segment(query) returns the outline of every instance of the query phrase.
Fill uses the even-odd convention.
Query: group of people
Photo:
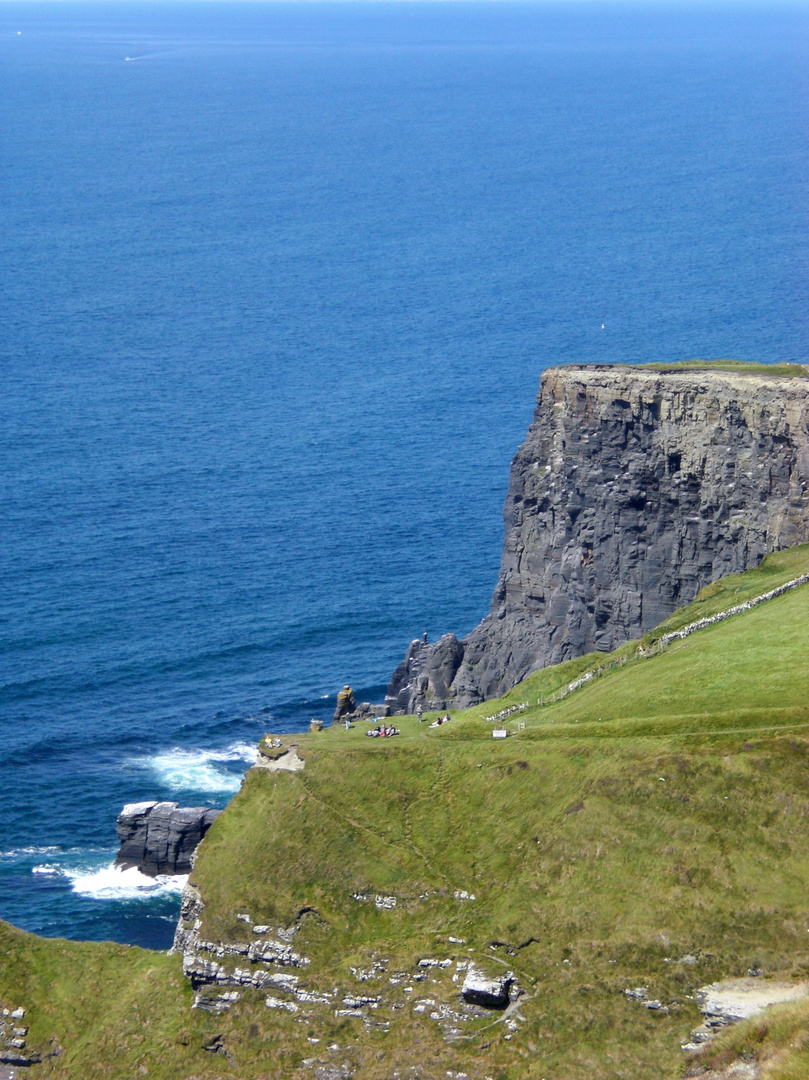
[[[433,722],[430,725],[430,727],[437,727],[452,720],[448,713],[443,716],[439,717]],[[417,718],[419,723],[421,723],[423,719],[423,707],[420,703],[417,708]]]
[[[399,734],[399,730],[394,727],[383,724],[381,726],[377,724],[374,729],[369,729],[366,733],[367,736],[372,737],[391,737]]]

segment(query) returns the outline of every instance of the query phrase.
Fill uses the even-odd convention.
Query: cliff
[[[620,366],[574,366],[549,369],[543,374],[534,421],[512,464],[505,510],[505,538],[500,572],[488,617],[463,641],[449,634],[433,645],[414,641],[388,687],[388,702],[409,713],[424,708],[464,707],[504,693],[534,670],[594,651],[608,651],[654,627],[711,581],[756,566],[766,553],[809,540],[809,378],[772,375],[759,364],[732,370],[656,369]]]
[[[118,817],[117,832],[121,845],[115,864],[125,869],[133,867],[150,876],[180,874],[188,874],[192,867],[192,855],[210,826],[221,811],[203,807],[179,807],[177,803],[149,801],[125,805]]]

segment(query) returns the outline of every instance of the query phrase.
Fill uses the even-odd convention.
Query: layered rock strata
[[[114,865],[124,868],[136,867],[143,873],[151,876],[189,873],[192,867],[192,855],[210,826],[221,811],[204,807],[184,808],[173,802],[150,801],[126,805],[118,816],[117,831],[121,846]]]
[[[173,951],[181,954],[183,959],[183,972],[195,988],[210,985],[284,989],[290,992],[297,987],[298,977],[274,972],[271,968],[292,969],[309,965],[309,960],[296,952],[290,944],[299,927],[272,929],[267,925],[250,926],[254,939],[227,942],[207,940],[200,935],[204,907],[201,896],[196,886],[189,882],[183,889],[180,918],[175,933]]]
[[[209,940],[204,933],[204,902],[196,885],[188,881],[183,890],[180,915],[172,951],[181,954],[184,975],[190,980],[195,994],[193,1007],[217,1014],[227,1011],[244,993],[255,989],[265,993],[264,1006],[296,1014],[311,1027],[319,1016],[331,1024],[334,1018],[357,1018],[368,1027],[387,1032],[404,1007],[426,1015],[443,1029],[446,1039],[458,1039],[466,1025],[480,1019],[491,1008],[506,1010],[501,1017],[513,1032],[517,1023],[510,1015],[523,994],[512,971],[491,975],[477,969],[468,956],[421,957],[407,970],[388,971],[390,959],[377,957],[367,967],[349,966],[342,985],[334,985],[330,978],[327,989],[310,966],[311,961],[293,942],[308,920],[328,925],[314,908],[303,906],[290,926],[255,925],[249,912],[235,912],[235,920],[243,925],[232,940]],[[376,896],[376,908],[396,907],[396,897]],[[368,902],[372,897],[355,895],[357,902]]]
[[[463,641],[450,634],[434,644],[414,640],[393,676],[386,701],[397,709],[464,707],[504,693],[534,670],[593,651],[609,651],[654,627],[714,579],[754,567],[769,552],[809,540],[809,379],[707,370],[658,371],[627,366],[572,366],[549,369],[543,374],[534,421],[513,462],[505,508],[505,538],[501,566],[489,616]]]

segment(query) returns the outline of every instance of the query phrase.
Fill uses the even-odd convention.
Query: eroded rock
[[[697,991],[695,997],[698,1006],[705,1019],[703,1025],[691,1032],[691,1041],[682,1047],[686,1050],[699,1050],[723,1028],[758,1015],[771,1006],[793,1002],[809,996],[809,982],[797,983],[748,977],[740,979],[731,979],[704,987]]]
[[[192,867],[192,856],[210,826],[221,811],[205,807],[184,808],[175,802],[150,801],[125,805],[118,817],[117,831],[121,846],[114,864],[124,869],[135,867],[145,874],[153,876],[189,873]]]
[[[284,746],[280,748],[274,748],[266,749],[260,746],[254,768],[272,771],[290,771],[294,772],[302,770],[305,765],[305,760],[299,755],[297,746]]]
[[[475,967],[470,967],[466,974],[462,988],[463,999],[471,1004],[480,1005],[489,1008],[505,1008],[509,1003],[509,992],[514,980],[511,973],[493,977],[485,974]]]

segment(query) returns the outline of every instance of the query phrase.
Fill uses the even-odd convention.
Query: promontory
[[[607,652],[653,628],[713,580],[757,566],[764,554],[809,540],[809,369],[798,365],[761,365],[716,362],[667,366],[587,365],[549,368],[543,373],[533,424],[513,460],[505,509],[505,537],[499,576],[488,615],[463,641],[448,633],[433,645],[414,640],[393,676],[386,700],[406,713],[422,708],[465,707],[505,693],[532,671],[595,651]]]

